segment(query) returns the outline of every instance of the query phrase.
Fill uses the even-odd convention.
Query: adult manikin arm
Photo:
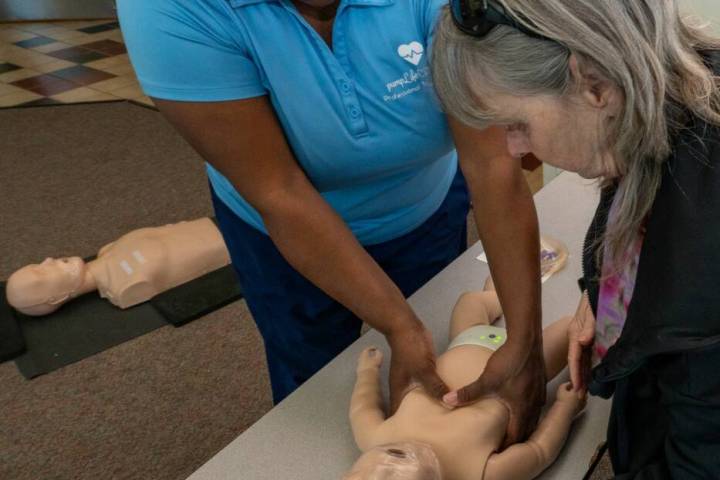
[[[356,383],[352,394],[349,413],[352,430],[358,447],[363,451],[375,446],[373,439],[380,426],[385,420],[380,384],[380,376],[379,369],[382,362],[382,353],[374,348],[368,348],[362,352],[358,363]]]
[[[584,407],[585,397],[580,398],[567,382],[559,387],[556,401],[539,424],[535,431],[526,442],[513,445],[502,452],[491,455],[487,463],[485,470],[484,480],[530,480],[536,477],[555,461],[565,442],[574,417]]]

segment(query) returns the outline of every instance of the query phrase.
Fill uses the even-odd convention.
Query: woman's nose
[[[506,140],[509,153],[515,158],[520,158],[532,151],[527,133],[521,128],[516,128],[511,126],[507,128],[506,136]]]

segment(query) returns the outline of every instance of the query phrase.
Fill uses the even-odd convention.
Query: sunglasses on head
[[[485,36],[494,28],[499,25],[504,25],[509,26],[527,35],[537,38],[546,40],[548,39],[528,29],[514,19],[505,9],[501,4],[487,0],[450,0],[450,9],[452,18],[456,26],[463,32],[469,35],[480,38]]]

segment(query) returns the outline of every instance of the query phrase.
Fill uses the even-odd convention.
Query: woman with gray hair
[[[720,311],[720,93],[717,74],[720,70],[720,42],[682,18],[676,0],[494,0],[452,0],[439,21],[432,62],[434,85],[457,131],[504,125],[508,149],[515,158],[530,152],[549,164],[601,181],[601,201],[587,236],[583,261],[582,298],[569,339],[569,362],[574,389],[614,398],[607,439],[616,478],[720,478]],[[457,144],[460,157],[472,150],[472,145]],[[590,355],[602,360],[590,373]]]

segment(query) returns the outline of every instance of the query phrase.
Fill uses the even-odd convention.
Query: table
[[[356,358],[365,347],[375,344],[386,354],[382,374],[386,379],[389,349],[382,335],[372,329],[352,345],[290,396],[232,442],[188,478],[192,480],[269,480],[288,479],[299,480],[340,479],[359,455],[353,439],[348,418],[349,402],[355,379]],[[545,325],[562,316],[574,313],[580,296],[576,280],[581,274],[581,250],[584,236],[599,198],[598,188],[590,182],[570,173],[562,173],[535,196],[542,233],[561,240],[568,246],[570,254],[567,266],[543,285],[543,321]],[[411,305],[433,334],[437,351],[443,352],[447,345],[448,324],[452,308],[461,292],[481,288],[489,273],[487,265],[475,258],[483,251],[479,241],[409,299]],[[610,401],[591,397],[585,411],[575,422],[567,443],[556,462],[539,478],[548,479],[581,479],[587,471],[590,460],[598,445],[604,440],[610,407]],[[548,404],[552,401],[559,382],[568,380],[566,371],[548,385]],[[228,408],[243,408],[239,405]]]

